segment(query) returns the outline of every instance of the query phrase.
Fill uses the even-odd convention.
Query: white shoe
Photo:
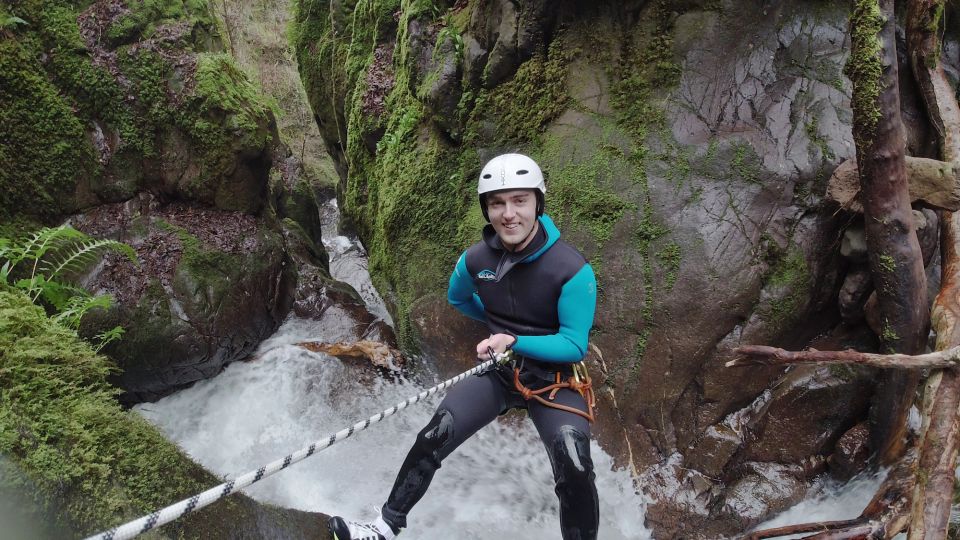
[[[333,516],[328,522],[329,529],[333,536],[334,540],[393,540],[396,536],[388,524],[380,517],[372,523],[361,523],[352,521],[348,521],[339,516]]]

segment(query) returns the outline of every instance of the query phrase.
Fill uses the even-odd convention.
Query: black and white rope
[[[189,514],[306,458],[313,454],[349,437],[425,398],[491,366],[495,363],[505,361],[503,357],[496,359],[492,358],[464,372],[362,421],[315,442],[309,446],[239,477],[128,523],[89,537],[85,540],[123,540],[131,538]]]

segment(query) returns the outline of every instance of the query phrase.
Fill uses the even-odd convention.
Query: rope
[[[189,514],[304,459],[375,424],[407,407],[460,381],[469,376],[482,371],[506,359],[507,355],[495,356],[491,353],[491,359],[484,362],[469,370],[447,380],[367,419],[315,442],[309,446],[230,481],[217,486],[135,520],[89,537],[85,540],[126,540]]]
[[[534,390],[523,385],[519,380],[520,368],[514,367],[514,386],[524,399],[529,400],[533,399],[548,407],[575,414],[583,417],[591,423],[595,420],[593,412],[595,404],[595,396],[592,389],[592,382],[584,367],[581,374],[578,370],[578,366],[574,366],[574,375],[565,382],[561,380],[561,374],[556,372],[556,382],[541,389]],[[586,400],[587,411],[582,411],[574,407],[567,406],[553,401],[558,391],[564,388],[569,388],[578,392]],[[548,400],[539,396],[549,392]]]

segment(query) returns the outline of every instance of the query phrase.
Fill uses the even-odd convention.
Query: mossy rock
[[[16,511],[43,518],[43,526],[32,531],[40,538],[60,538],[65,531],[72,537],[91,534],[128,521],[216,485],[221,481],[194,463],[137,413],[123,410],[116,401],[117,390],[106,381],[116,367],[73,333],[48,319],[44,311],[20,292],[0,289],[0,378],[0,493],[9,493],[21,500]],[[327,538],[320,515],[261,506],[243,495],[234,495],[182,520],[159,529],[153,537],[194,538],[232,538],[243,535],[283,538]]]
[[[9,14],[26,21],[6,32],[0,47],[0,134],[4,142],[0,151],[0,219],[13,219],[21,215],[50,223],[80,208],[129,199],[141,190],[201,201],[226,209],[256,213],[262,207],[272,155],[278,140],[273,107],[229,56],[216,52],[222,48],[207,0],[148,0],[125,5],[96,4],[86,7],[55,0],[25,0],[9,7]],[[162,163],[163,157],[176,158],[177,163]]]
[[[249,215],[186,205],[173,205],[151,210],[148,201],[141,208],[129,204],[104,207],[77,219],[77,226],[100,236],[120,237],[138,252],[139,268],[126,260],[112,259],[86,279],[91,290],[112,294],[118,302],[106,313],[90,314],[83,331],[92,334],[120,324],[127,330],[122,340],[109,345],[106,351],[118,361],[121,370],[116,377],[126,403],[155,399],[198,380],[215,376],[227,363],[247,357],[261,341],[273,333],[291,307],[296,276],[288,258],[283,236]]]

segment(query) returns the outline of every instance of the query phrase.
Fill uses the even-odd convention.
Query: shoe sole
[[[351,538],[348,526],[342,518],[338,516],[328,519],[328,529],[332,535],[334,540],[348,540]]]

